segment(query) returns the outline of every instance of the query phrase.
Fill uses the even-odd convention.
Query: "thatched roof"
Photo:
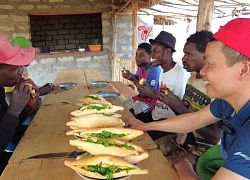
[[[132,0],[115,0],[114,3],[113,7],[116,12],[126,12],[131,11],[132,7],[131,9],[131,4]],[[155,5],[158,4],[159,4],[165,0],[138,0],[138,9],[150,8]]]
[[[155,16],[154,17],[154,24],[159,25],[173,25],[177,23],[175,21],[171,19],[166,16],[163,16],[157,15]]]
[[[172,24],[177,19],[181,20],[194,19],[197,17],[199,4],[199,0],[138,0],[138,14],[144,14],[158,16],[162,18],[156,17],[155,20],[156,24],[167,24]],[[230,16],[234,17],[242,15],[250,15],[250,0],[214,0],[214,13],[213,18],[218,18]],[[132,8],[131,9],[131,4],[132,0],[114,0],[113,8],[113,12],[131,12]]]
[[[141,9],[141,12],[152,15],[159,15],[167,17],[173,20],[176,19],[183,19],[190,18],[192,19],[197,17],[199,2],[198,0],[165,0],[149,8],[147,8]],[[230,16],[234,17],[235,16],[246,15],[250,15],[250,0],[214,0],[214,14],[213,18],[218,18]]]

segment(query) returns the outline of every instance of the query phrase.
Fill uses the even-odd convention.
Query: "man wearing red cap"
[[[0,138],[1,136],[0,143],[0,156],[6,147],[11,138],[12,137],[19,122],[19,116],[22,111],[29,101],[30,99],[30,90],[26,83],[31,83],[30,80],[18,79],[18,73],[22,73],[20,71],[20,67],[28,65],[34,60],[35,56],[35,48],[28,48],[12,47],[9,41],[8,36],[0,33]],[[15,84],[15,88],[12,94],[9,108],[5,100],[5,92],[3,86],[10,87],[14,86]]]
[[[223,131],[222,132],[221,144],[222,150],[221,152],[224,159],[224,164],[217,172],[213,178],[215,180],[219,179],[236,180],[250,179],[250,123],[250,36],[250,18],[236,18],[220,28],[218,32],[213,36],[214,38],[207,46],[205,54],[205,59],[206,65],[200,72],[204,81],[207,81],[206,88],[208,96],[216,98],[212,103],[201,110],[196,112],[178,116],[159,122],[145,123],[132,119],[127,122],[127,125],[133,128],[140,129],[145,131],[152,130],[171,132],[184,133],[192,131],[221,120],[223,124],[221,127]],[[187,167],[188,162],[184,160],[174,165],[181,179],[201,179],[191,170],[192,166]]]

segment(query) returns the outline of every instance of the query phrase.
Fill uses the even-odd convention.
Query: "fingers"
[[[125,127],[131,127],[131,125],[133,122],[133,121],[137,120],[135,118],[131,117],[127,120],[129,121],[127,121],[126,120]]]
[[[26,80],[22,80],[24,81],[19,82],[19,86],[18,90],[19,92],[23,92],[28,93],[29,92],[30,94],[29,86],[27,85],[28,81]]]

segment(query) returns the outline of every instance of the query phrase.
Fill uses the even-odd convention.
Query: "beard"
[[[147,65],[147,63],[140,63],[136,65],[139,67],[143,67]]]

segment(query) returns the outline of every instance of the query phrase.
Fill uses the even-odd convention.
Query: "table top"
[[[63,165],[63,159],[25,159],[35,155],[50,153],[71,152],[76,150],[79,151],[76,147],[69,145],[69,140],[73,138],[64,134],[71,129],[65,125],[71,118],[70,112],[79,108],[76,104],[79,98],[91,93],[95,93],[99,91],[115,91],[111,86],[109,86],[102,88],[92,88],[88,87],[89,82],[95,80],[104,80],[97,70],[65,70],[59,73],[54,84],[66,82],[75,82],[79,84],[74,88],[69,90],[57,90],[51,94],[47,95],[43,103],[17,147],[12,156],[9,163],[0,179],[26,179],[59,179],[76,180],[80,178],[75,172]],[[171,176],[173,180],[177,177],[172,168],[164,157],[156,147],[155,143],[146,132],[144,135],[133,140],[134,143],[141,146],[150,153],[150,158],[139,163],[139,166],[150,170],[149,175],[131,176],[131,180],[136,179],[165,179]],[[123,111],[118,111],[122,116],[122,118],[125,122],[132,115],[127,108]],[[117,105],[122,105],[121,100],[117,99],[110,103]]]
[[[54,180],[58,179],[63,180],[83,180],[76,172],[69,168],[64,165],[64,159],[37,159],[35,160],[27,161],[12,163],[7,166],[0,178],[0,180]],[[139,163],[138,162],[138,166],[143,169],[148,169],[149,174],[145,175],[134,175],[128,178],[128,180],[177,180],[178,178],[170,164],[168,162],[159,150],[149,150],[149,158]]]

